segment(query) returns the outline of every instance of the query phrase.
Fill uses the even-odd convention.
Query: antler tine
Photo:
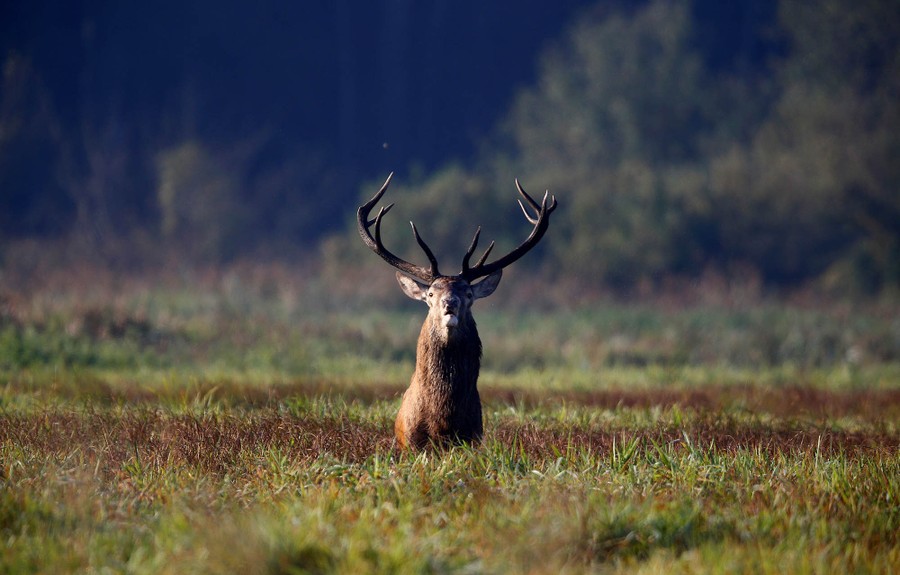
[[[536,211],[540,211],[540,206],[524,189],[521,185],[518,179],[516,177],[515,182],[516,186],[519,192],[526,200],[532,208]],[[521,200],[520,203],[521,206]]]
[[[529,214],[520,199],[519,203],[527,220],[534,225],[532,231],[523,243],[506,255],[489,264],[485,264],[488,255],[494,244],[492,243],[474,267],[470,268],[466,265],[470,254],[464,259],[464,265],[462,275],[469,281],[489,275],[506,267],[522,257],[536,245],[541,240],[549,225],[549,216],[557,207],[555,196],[550,195],[548,190],[544,195],[540,204],[539,204],[525,192],[520,183],[516,180],[517,189],[526,201],[537,213],[536,218]],[[470,247],[470,251],[474,251],[474,245]]]
[[[408,275],[430,284],[439,276],[436,259],[431,251],[420,237],[414,226],[412,227],[418,243],[426,253],[431,264],[431,270],[403,260],[392,253],[383,245],[381,237],[381,222],[384,215],[388,213],[394,204],[380,208],[374,220],[369,220],[369,215],[372,209],[384,195],[391,181],[394,172],[392,172],[377,193],[368,201],[358,208],[358,231],[363,241],[370,249],[395,268]],[[369,228],[374,224],[374,237]]]
[[[463,258],[461,275],[465,277],[474,269],[476,269],[483,265],[484,262],[496,243],[492,241],[476,263],[474,268],[470,268],[469,263],[471,257],[476,249],[480,235],[481,227],[479,226],[476,230],[472,241]]]
[[[379,212],[376,217],[376,219],[370,220],[366,222],[366,227],[370,226],[376,222],[377,218],[387,214],[390,210],[390,209],[396,204],[392,203],[379,209]]]
[[[416,240],[418,244],[425,253],[431,265],[431,273],[435,278],[439,276],[438,263],[436,258],[428,246],[420,236],[414,223],[410,220],[410,224]]]
[[[388,211],[388,209],[382,207],[379,211],[374,221],[375,225],[375,231],[374,235],[375,239],[377,245],[383,248],[383,245],[381,237],[381,222],[383,217]]]
[[[493,240],[489,245],[485,251],[476,263],[474,268],[478,268],[483,265],[491,251],[495,245],[495,243]]]
[[[517,179],[516,178],[515,182],[519,192],[533,209],[540,215],[541,207],[547,199],[549,194],[549,190],[546,190],[541,204],[539,204],[526,192]],[[523,213],[530,223],[536,225],[537,221],[527,210],[521,200],[517,200]],[[550,196],[550,210],[554,209],[556,204],[555,196]]]
[[[381,198],[385,193],[389,186],[392,179],[394,173],[392,171],[386,179],[384,183],[376,194],[367,202],[360,207],[359,210],[364,210],[367,216],[368,213]]]
[[[462,267],[463,273],[469,269],[469,261],[475,250],[477,246],[481,230],[481,225],[476,230],[472,241],[463,258]]]
[[[523,213],[528,221],[533,224],[537,224],[537,220],[532,217],[527,211],[521,200],[517,200],[518,203]]]

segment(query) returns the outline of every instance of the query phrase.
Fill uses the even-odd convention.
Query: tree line
[[[0,98],[0,176],[4,207],[0,222],[0,253],[23,237],[77,234],[115,254],[151,254],[162,244],[193,260],[219,262],[267,249],[315,246],[356,263],[365,257],[352,224],[356,201],[368,197],[391,168],[401,170],[389,193],[397,205],[385,230],[386,240],[415,258],[415,246],[403,222],[413,218],[438,254],[461,254],[478,224],[504,248],[523,239],[521,216],[516,213],[514,177],[536,194],[549,187],[560,200],[550,239],[526,264],[585,283],[625,290],[708,273],[755,278],[770,287],[815,285],[831,290],[869,293],[900,288],[900,14],[890,2],[829,0],[811,5],[800,0],[776,0],[725,7],[701,0],[657,0],[642,2],[603,2],[583,9],[559,37],[540,52],[533,81],[513,91],[509,106],[469,156],[418,163],[414,154],[400,155],[401,166],[375,160],[350,178],[316,146],[287,147],[279,143],[277,126],[226,137],[193,124],[202,105],[190,83],[183,85],[176,108],[143,123],[171,124],[180,137],[167,139],[149,153],[131,153],[135,132],[118,120],[133,113],[124,102],[104,116],[106,121],[84,122],[77,142],[67,137],[41,75],[29,57],[11,51],[5,58]],[[34,157],[52,159],[52,169],[35,168]],[[352,125],[341,133],[352,140]]]
[[[888,3],[833,0],[813,5],[802,1],[780,0],[768,33],[772,49],[759,67],[719,67],[698,49],[698,33],[691,3],[658,0],[633,11],[595,10],[577,21],[563,38],[542,55],[536,83],[520,92],[475,166],[449,165],[391,193],[416,221],[430,222],[429,236],[444,253],[460,252],[459,223],[471,214],[509,245],[522,237],[515,212],[513,177],[538,190],[550,187],[561,201],[541,264],[546,270],[579,278],[582,283],[626,289],[712,273],[730,277],[750,277],[772,287],[814,285],[832,292],[870,293],[900,288],[900,13]],[[411,239],[404,234],[394,239],[413,252]]]

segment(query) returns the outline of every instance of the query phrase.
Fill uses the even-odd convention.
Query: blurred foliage
[[[2,76],[0,80],[0,240],[20,234],[32,233],[49,235],[69,224],[66,214],[72,210],[72,199],[67,197],[54,170],[47,168],[59,164],[60,133],[38,76],[30,59],[18,53],[9,53],[2,62]]]
[[[298,153],[272,165],[259,167],[260,157],[266,154],[266,137],[257,137],[223,149],[210,146],[191,138],[158,153],[156,164],[156,201],[159,214],[159,233],[165,245],[191,261],[221,263],[252,252],[264,244],[275,250],[315,239],[319,214],[314,208],[325,209],[334,202],[327,195],[311,203],[297,191],[332,185],[333,181],[312,154],[303,155]]]
[[[898,106],[900,95],[900,16],[882,3],[827,2],[814,8],[799,2],[782,2],[781,21],[791,41],[789,56],[779,63],[780,98],[750,141],[741,143],[711,162],[711,188],[717,203],[723,249],[731,255],[753,263],[770,281],[795,281],[819,277],[825,287],[842,290],[872,290],[900,285],[900,168],[895,160],[900,149]]]
[[[132,276],[101,270],[84,273],[37,274],[27,285],[12,286],[0,280],[0,374],[22,370],[61,369],[165,371],[200,369],[263,374],[267,383],[283,378],[345,376],[352,381],[406,381],[415,358],[415,340],[422,323],[424,306],[401,296],[391,273],[380,273],[358,278],[348,269],[353,286],[340,286],[313,270],[257,262],[241,265],[210,266],[206,271],[170,270],[162,277]],[[486,353],[482,361],[485,372],[524,380],[531,371],[544,386],[558,377],[597,386],[612,368],[705,368],[710,380],[722,384],[729,370],[746,370],[757,382],[773,370],[795,371],[834,370],[834,375],[878,385],[896,384],[900,360],[900,319],[895,302],[816,306],[811,300],[792,304],[736,296],[729,300],[715,300],[724,290],[698,294],[693,302],[562,301],[554,305],[535,305],[533,295],[511,281],[492,297],[478,303],[474,312]],[[650,370],[643,375],[657,383],[668,378]],[[373,295],[382,279],[388,283],[385,295]]]
[[[900,15],[877,2],[859,4],[835,0],[820,8],[788,0],[781,1],[777,31],[787,47],[764,77],[711,71],[696,51],[689,2],[654,2],[631,13],[588,12],[561,42],[544,53],[535,85],[520,92],[496,139],[469,176],[455,167],[417,183],[416,208],[435,229],[452,229],[459,212],[439,208],[451,194],[442,192],[453,179],[464,189],[501,189],[514,173],[524,182],[551,187],[562,201],[549,237],[546,266],[584,282],[622,289],[660,285],[674,276],[698,277],[707,272],[760,278],[767,285],[797,286],[813,282],[826,289],[846,293],[896,289],[900,283],[900,223],[898,105],[900,101]],[[495,220],[493,229],[507,244],[519,240],[522,232]],[[393,200],[408,201],[399,193]]]
[[[215,157],[206,149],[195,142],[188,142],[172,149],[164,150],[160,155],[158,161],[159,184],[157,192],[161,215],[161,230],[164,239],[178,242],[195,257],[225,256],[233,255],[241,216],[237,194],[240,174],[235,174],[235,166]]]
[[[900,283],[900,13],[887,2],[832,0],[813,5],[797,0],[781,0],[760,9],[717,10],[699,0],[655,1],[635,3],[601,3],[586,11],[540,57],[534,83],[521,89],[473,164],[452,161],[433,171],[414,167],[395,180],[384,202],[398,205],[384,221],[384,242],[403,257],[421,263],[424,259],[405,222],[413,219],[448,273],[454,273],[477,225],[483,226],[482,247],[496,239],[496,255],[512,249],[529,233],[515,201],[514,177],[536,196],[547,187],[561,200],[548,236],[518,267],[539,269],[578,284],[627,292],[705,277],[741,278],[770,288],[812,286],[835,293],[897,293]],[[26,219],[1,218],[0,240],[69,227],[103,247],[117,241],[132,246],[138,233],[188,259],[216,263],[261,253],[305,252],[318,243],[320,256],[346,273],[347,262],[377,264],[356,237],[346,179],[327,161],[327,151],[285,148],[271,127],[249,137],[216,141],[195,134],[190,113],[181,130],[162,131],[149,159],[115,109],[80,130],[84,145],[74,146],[28,58],[12,53],[6,57],[0,106],[0,185],[11,180],[48,190],[36,204],[21,185],[1,196],[3,208]],[[55,169],[23,174],[15,171],[44,155]],[[334,237],[326,221],[344,213],[348,224]],[[148,189],[120,194],[135,173]],[[713,57],[709,51],[726,44],[746,53]],[[382,182],[368,181],[357,197],[364,202]],[[743,19],[740,30],[723,27],[736,12]],[[744,35],[740,43],[715,38],[732,32]],[[74,212],[64,224],[47,215],[68,212]],[[165,111],[166,125],[177,124],[171,111]]]
[[[545,181],[560,195],[562,208],[553,233],[563,238],[553,243],[553,255],[560,269],[589,281],[625,288],[646,281],[656,281],[668,274],[702,270],[708,218],[702,161],[724,125],[735,124],[733,132],[740,132],[740,118],[730,118],[726,108],[731,85],[716,81],[703,67],[701,57],[691,49],[691,25],[687,3],[654,3],[632,15],[588,16],[577,23],[570,35],[544,58],[536,87],[521,93],[504,128],[512,145],[513,162],[527,178]]]

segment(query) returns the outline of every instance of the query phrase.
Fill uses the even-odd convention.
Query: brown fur
[[[480,442],[483,432],[481,404],[477,386],[482,350],[482,346],[471,310],[471,304],[476,299],[490,294],[499,282],[499,274],[487,281],[471,286],[463,279],[441,277],[427,287],[397,274],[402,286],[409,297],[426,301],[430,308],[419,335],[415,370],[409,387],[404,394],[401,407],[395,423],[396,438],[402,447],[421,449],[431,445],[443,445]],[[456,309],[457,325],[445,328],[445,316],[448,309]]]
[[[456,276],[441,275],[438,269],[438,260],[410,221],[415,239],[429,260],[430,268],[416,265],[394,255],[383,245],[380,234],[382,219],[394,204],[380,207],[374,219],[370,219],[371,211],[384,195],[392,179],[392,173],[376,194],[357,209],[357,227],[361,238],[368,247],[398,271],[397,278],[403,290],[409,297],[426,302],[429,307],[429,314],[422,328],[418,342],[416,369],[405,395],[395,425],[396,438],[401,446],[420,449],[428,445],[479,441],[483,433],[480,400],[476,386],[480,366],[481,344],[470,310],[474,300],[489,296],[496,288],[502,276],[502,270],[526,254],[541,240],[549,225],[549,216],[557,207],[556,199],[546,191],[541,202],[534,201],[516,180],[516,186],[523,199],[518,201],[526,218],[534,227],[525,241],[505,255],[487,263],[487,259],[494,245],[493,241],[472,267],[469,262],[478,244],[481,228],[477,229],[462,261],[462,271]],[[470,283],[483,277],[479,283]]]

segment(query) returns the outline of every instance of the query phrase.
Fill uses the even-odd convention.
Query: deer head
[[[464,256],[460,273],[452,276],[441,274],[434,254],[421,237],[415,225],[410,222],[415,239],[429,260],[429,268],[413,264],[394,255],[381,242],[381,225],[383,218],[395,204],[380,208],[374,219],[368,219],[372,210],[386,192],[392,178],[391,173],[377,193],[358,209],[358,231],[365,244],[397,270],[396,277],[406,295],[413,299],[424,301],[429,306],[429,313],[421,329],[417,350],[416,371],[404,396],[394,429],[401,446],[423,447],[430,442],[478,441],[482,432],[481,408],[476,386],[480,366],[481,344],[471,310],[474,300],[492,295],[499,284],[503,269],[522,257],[540,241],[549,226],[549,217],[557,205],[556,199],[546,191],[540,204],[530,197],[516,179],[517,189],[534,214],[519,200],[520,207],[533,228],[525,241],[506,255],[486,264],[487,259],[494,246],[493,241],[472,267],[470,261],[477,247],[481,227],[476,230],[472,241]]]
[[[453,337],[458,334],[460,326],[467,327],[471,319],[471,307],[475,300],[488,296],[497,288],[503,272],[498,270],[480,282],[472,284],[461,278],[451,277],[439,277],[429,285],[417,281],[399,272],[395,274],[405,295],[415,300],[425,301],[429,308],[429,318],[433,326],[441,328],[446,337]]]

